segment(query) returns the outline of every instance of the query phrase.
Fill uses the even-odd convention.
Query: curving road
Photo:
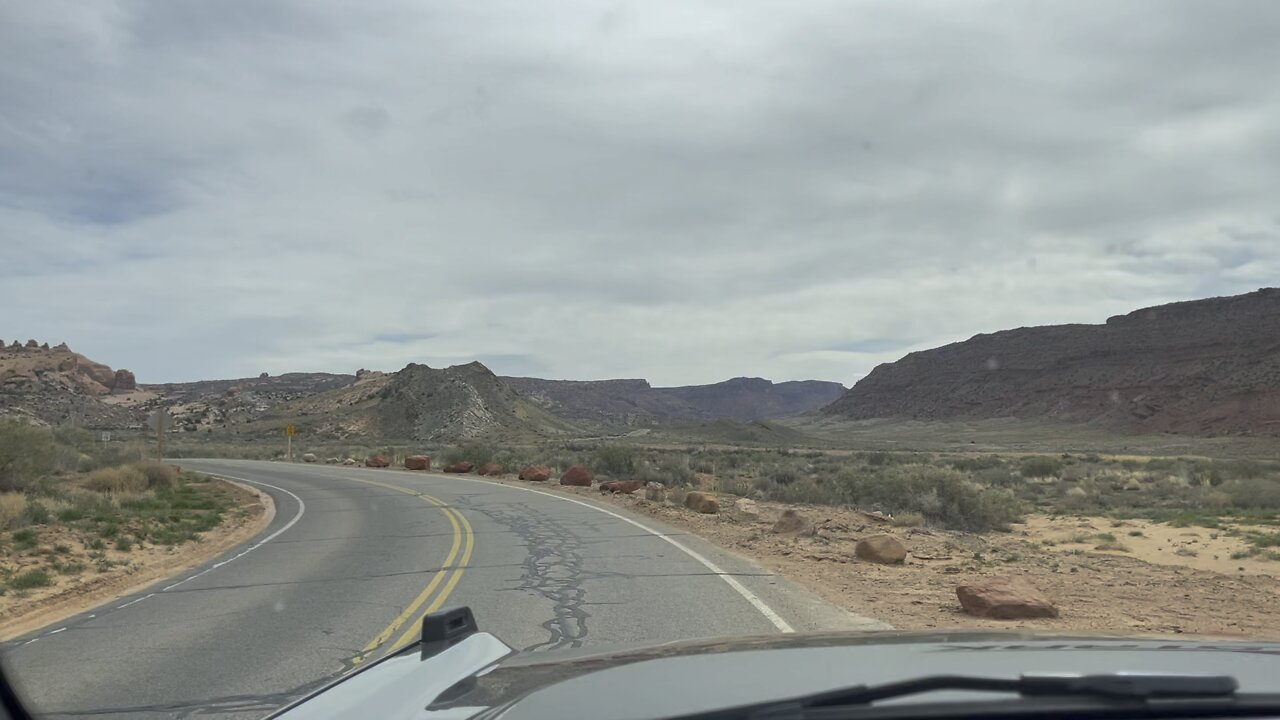
[[[442,607],[470,604],[481,627],[528,652],[590,651],[704,637],[796,631],[884,628],[873,620],[853,616],[749,562],[680,531],[602,503],[472,478],[388,470],[230,460],[181,460],[186,467],[257,485],[273,497],[278,514],[260,536],[210,563],[57,625],[5,644],[4,664],[42,714],[54,717],[259,717],[344,671],[411,640],[421,614]]]

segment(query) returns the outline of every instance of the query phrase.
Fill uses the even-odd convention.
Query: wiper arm
[[[827,707],[841,705],[868,704],[875,701],[941,690],[964,690],[1013,693],[1025,696],[1098,696],[1120,698],[1215,698],[1232,696],[1238,688],[1235,678],[1229,676],[1175,675],[1117,673],[1098,675],[1025,674],[1015,679],[944,675],[932,676],[875,686],[857,686],[815,695],[801,701],[801,707]]]
[[[764,720],[805,716],[809,710],[868,706],[878,701],[946,690],[1010,693],[1026,698],[1089,698],[1141,704],[1147,701],[1230,701],[1236,698],[1237,682],[1233,676],[1223,676],[1118,673],[1097,675],[1028,674],[1013,679],[950,675],[931,676],[874,686],[858,685],[791,699],[754,704],[698,715],[704,719],[750,718]]]

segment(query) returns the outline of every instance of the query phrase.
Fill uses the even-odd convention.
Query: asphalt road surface
[[[335,676],[413,639],[422,613],[469,604],[481,627],[526,652],[592,651],[706,637],[884,627],[872,620],[853,616],[752,563],[680,531],[601,502],[468,478],[403,471],[230,460],[181,460],[185,467],[255,484],[273,497],[278,512],[261,535],[215,560],[145,590],[5,644],[4,665],[41,714],[57,717],[260,717]]]

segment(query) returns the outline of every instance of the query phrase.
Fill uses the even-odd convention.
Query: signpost
[[[287,440],[287,461],[292,463],[292,451],[291,446],[292,442],[292,438],[295,434],[295,428],[293,424],[287,424],[285,428],[285,433]]]
[[[163,460],[163,434],[168,431],[172,424],[172,419],[165,408],[161,408],[150,414],[147,420],[148,426],[156,432],[157,448],[157,460]]]

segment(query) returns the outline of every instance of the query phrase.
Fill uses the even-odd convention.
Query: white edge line
[[[215,477],[258,485],[277,490],[290,496],[298,503],[298,511],[286,524],[271,534],[236,554],[211,566],[200,572],[163,588],[159,592],[168,591],[200,577],[212,571],[230,563],[269,542],[288,530],[296,524],[305,513],[306,506],[304,501],[296,494],[283,488],[267,483],[219,473],[204,472],[203,474]]]
[[[202,474],[264,486],[277,490],[290,496],[296,500],[299,506],[298,511],[292,519],[281,528],[233,556],[217,563],[202,571],[163,588],[156,592],[149,593],[117,606],[116,609],[123,609],[164,592],[168,591],[197,578],[213,570],[221,567],[245,555],[272,540],[288,530],[299,521],[305,512],[305,503],[299,496],[285,489],[267,483],[236,477],[207,472]],[[68,628],[64,627],[43,634],[38,637],[43,637],[56,634]],[[96,613],[87,616],[86,619],[96,617]],[[40,638],[35,638],[23,644],[28,644]]]
[[[578,499],[531,488],[465,477],[457,477],[457,479],[509,488],[542,495],[587,507],[623,521],[657,537],[667,542],[704,566],[736,591],[777,628],[782,633],[795,633],[794,628],[773,609],[736,579],[704,556],[674,539],[637,521],[615,512]],[[410,474],[400,471],[392,471],[398,474]],[[434,477],[430,475],[420,475],[416,477]]]

